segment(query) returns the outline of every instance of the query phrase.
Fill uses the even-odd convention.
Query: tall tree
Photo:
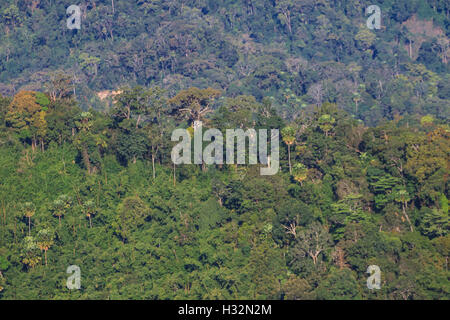
[[[317,222],[316,221],[299,232],[298,234],[296,243],[293,249],[294,259],[300,259],[303,257],[308,256],[312,258],[314,265],[317,265],[319,255],[329,248],[331,244],[331,237],[329,233],[324,226]]]
[[[54,216],[58,217],[59,222],[59,226],[61,223],[61,219],[67,212],[70,208],[72,204],[72,200],[70,196],[66,195],[61,195],[55,200],[53,202],[51,206],[51,210]]]
[[[168,102],[173,108],[172,112],[181,118],[184,118],[188,120],[191,125],[195,121],[203,121],[207,114],[211,113],[213,110],[211,105],[215,98],[219,97],[221,93],[220,91],[215,89],[209,88],[205,89],[192,88],[180,91],[175,97],[171,98]]]
[[[283,142],[288,146],[288,155],[289,167],[289,171],[292,175],[291,153],[291,147],[295,142],[295,137],[296,133],[294,128],[289,126],[287,127],[286,127],[281,130],[282,138]]]
[[[49,102],[44,94],[32,91],[21,91],[16,94],[8,109],[8,112],[6,116],[6,120],[7,124],[17,130],[21,138],[26,139],[31,139],[32,147],[35,151],[37,144],[39,138],[43,147],[43,142],[47,129],[47,123],[45,119],[47,108]]]
[[[39,248],[43,251],[44,251],[45,260],[45,264],[47,267],[47,252],[49,249],[54,243],[54,237],[55,239],[54,231],[49,228],[44,228],[39,231],[36,238],[37,244]]]
[[[88,200],[82,204],[82,209],[86,217],[88,218],[89,222],[90,228],[92,228],[92,218],[97,212],[97,206],[96,206],[94,201],[92,200]]]
[[[415,231],[414,230],[412,223],[407,212],[408,207],[408,203],[411,199],[411,198],[408,192],[404,189],[398,189],[400,190],[395,190],[393,194],[394,195],[394,199],[395,201],[400,203],[402,207],[402,212],[410,227],[411,232]]]
[[[23,213],[24,215],[28,220],[28,235],[31,236],[31,218],[35,215],[36,209],[35,205],[31,202],[27,202],[22,205],[23,209]]]

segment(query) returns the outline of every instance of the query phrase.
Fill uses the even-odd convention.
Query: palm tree
[[[78,129],[78,133],[74,141],[74,143],[77,147],[81,153],[84,164],[88,172],[88,174],[92,174],[92,170],[91,166],[90,157],[88,151],[88,144],[92,138],[90,131],[93,125],[93,120],[92,122],[93,115],[89,112],[82,112],[80,116],[79,115],[79,120],[74,123]]]
[[[283,142],[288,146],[288,155],[289,167],[289,171],[292,175],[291,155],[291,145],[293,145],[295,141],[295,135],[296,133],[294,128],[287,126],[289,127],[286,127],[281,130],[282,138]]]
[[[54,201],[53,201],[51,210],[54,216],[58,217],[59,221],[59,226],[61,223],[61,218],[64,214],[64,204],[61,200],[57,199]]]
[[[54,243],[54,233],[50,228],[46,228],[39,231],[37,237],[37,244],[40,249],[44,251],[45,259],[45,264],[47,267],[47,252],[49,249]]]
[[[90,228],[92,228],[92,219],[91,221],[92,216],[96,214],[96,207],[94,202],[95,201],[89,200],[83,204],[83,210],[86,216],[89,220],[90,224]]]
[[[58,217],[59,221],[59,226],[61,223],[61,217],[63,217],[71,206],[71,201],[72,203],[71,197],[67,195],[60,195],[52,204],[51,212],[52,211],[54,216]]]
[[[35,208],[34,204],[30,202],[27,202],[23,204],[24,216],[28,218],[28,227],[29,231],[28,235],[30,236],[31,234],[31,217],[34,216],[35,212]]]
[[[328,137],[329,133],[332,129],[336,120],[330,115],[329,114],[325,114],[321,116],[318,121],[320,129],[325,133],[326,137]]]
[[[355,114],[358,114],[358,108],[359,102],[363,101],[362,100],[361,94],[358,92],[354,92],[353,95],[353,100],[355,103]]]

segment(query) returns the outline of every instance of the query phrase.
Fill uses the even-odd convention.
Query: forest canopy
[[[191,0],[81,1],[81,30],[66,29],[68,1],[10,0],[0,2],[0,299],[244,299],[317,300],[344,299],[449,300],[450,292],[448,263],[450,243],[449,192],[450,135],[449,2],[444,0],[381,0],[382,26],[378,31],[367,29],[365,10],[372,1],[341,0],[329,1],[313,0],[227,1]],[[172,131],[183,128],[193,135],[196,120],[206,129],[278,129],[280,133],[280,171],[274,176],[260,176],[261,164],[198,164],[176,165],[171,161]],[[81,269],[81,289],[68,289],[66,268],[75,265]],[[380,289],[368,289],[368,266],[377,266],[381,271]]]

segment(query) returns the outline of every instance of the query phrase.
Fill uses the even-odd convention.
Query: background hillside
[[[296,117],[305,105],[332,102],[372,126],[384,117],[392,119],[395,114],[429,113],[441,118],[449,117],[449,82],[449,2],[444,0],[390,0],[376,1],[344,0],[340,1],[306,0],[273,0],[269,1],[235,0],[217,1],[209,0],[134,0],[130,1],[106,0],[78,1],[82,11],[82,30],[67,30],[65,9],[74,1],[18,0],[3,0],[0,4],[0,93],[11,96],[21,89],[42,90],[57,69],[68,75],[76,88],[76,96],[83,107],[105,108],[98,98],[98,92],[136,85],[158,85],[169,90],[169,95],[174,95],[176,91],[194,86],[202,88],[211,87],[222,90],[228,96],[247,94],[255,96],[259,101],[264,97],[272,97],[276,109],[285,117]],[[366,26],[365,9],[372,4],[380,5],[382,12],[382,29],[370,31]]]

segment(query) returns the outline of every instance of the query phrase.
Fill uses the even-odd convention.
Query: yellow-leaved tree
[[[31,141],[31,145],[34,152],[39,142],[43,151],[44,147],[44,139],[47,132],[47,123],[45,119],[47,107],[50,102],[46,95],[40,92],[28,91],[21,91],[15,95],[15,96],[8,108],[8,111],[6,117],[6,122],[8,126],[13,128],[18,131],[20,138],[25,141]]]

